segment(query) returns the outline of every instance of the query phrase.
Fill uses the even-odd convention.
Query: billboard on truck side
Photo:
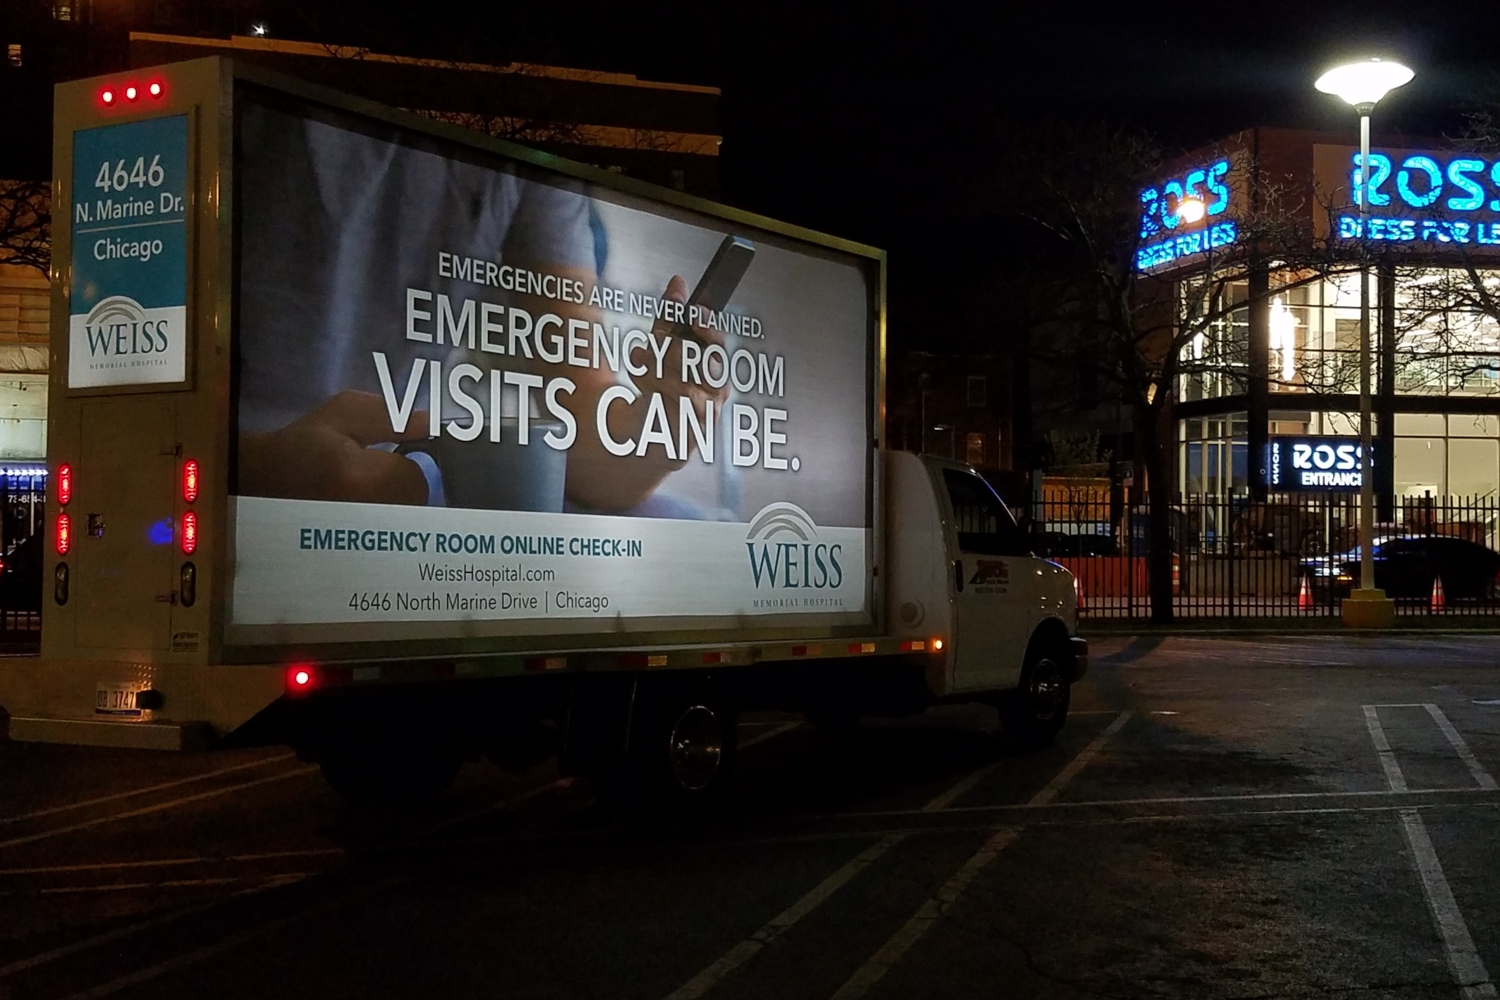
[[[235,100],[234,223],[236,258],[230,502],[233,572],[226,625],[230,642],[580,633],[718,625],[851,624],[870,622],[879,258],[840,250],[276,91],[241,83]]]

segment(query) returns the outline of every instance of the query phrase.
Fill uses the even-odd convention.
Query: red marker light
[[[189,459],[184,462],[182,473],[182,493],[184,501],[190,504],[195,502],[199,494],[199,463],[194,459]]]
[[[311,664],[295,664],[287,669],[285,676],[286,691],[290,694],[306,694],[316,686],[317,676]]]
[[[57,516],[55,534],[55,546],[57,553],[61,556],[67,555],[71,546],[71,519],[67,513],[61,513]]]
[[[60,505],[65,506],[70,503],[73,486],[71,465],[67,464],[60,464],[57,470],[57,498]]]
[[[114,92],[111,88],[105,88],[100,94],[100,99],[104,105],[109,106],[113,104],[116,96]]]
[[[149,94],[154,98],[158,98],[162,96],[163,92],[163,84],[159,81],[154,81],[149,85],[148,90]]]
[[[138,98],[139,92],[136,86],[132,84],[126,86],[124,93],[127,100],[134,101]]]
[[[185,555],[191,555],[195,552],[198,542],[198,527],[196,513],[191,510],[182,515],[181,536],[181,548]]]

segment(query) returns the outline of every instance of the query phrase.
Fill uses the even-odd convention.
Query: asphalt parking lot
[[[1500,638],[1431,634],[1368,638],[1333,635],[1095,639],[1092,675],[1074,691],[1073,718],[1054,747],[1026,754],[1005,742],[989,709],[957,706],[830,735],[789,716],[745,719],[738,786],[719,814],[687,821],[624,825],[595,807],[587,786],[542,767],[515,776],[476,761],[439,804],[399,814],[348,811],[310,768],[279,748],[178,756],[0,742],[0,998],[225,997],[805,998],[990,997],[1493,997],[1500,963],[1500,790]]]

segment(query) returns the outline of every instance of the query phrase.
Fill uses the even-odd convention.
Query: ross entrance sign
[[[72,228],[72,275],[69,314],[68,388],[180,383],[186,379],[187,201],[188,126],[185,114],[75,132],[69,217]]]
[[[1274,491],[1311,491],[1358,492],[1362,482],[1361,449],[1358,439],[1349,437],[1294,437],[1278,436],[1270,438],[1267,447],[1268,486]]]

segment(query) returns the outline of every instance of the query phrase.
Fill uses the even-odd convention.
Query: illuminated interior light
[[[182,515],[181,540],[181,547],[184,554],[191,555],[195,552],[198,542],[198,527],[196,513],[191,510]]]
[[[57,473],[57,498],[60,506],[66,506],[70,503],[73,487],[71,466],[65,463],[58,466]]]
[[[163,92],[163,84],[159,81],[154,81],[149,84],[148,91],[153,98],[158,98],[162,96]]]
[[[67,555],[71,546],[71,518],[66,512],[58,514],[56,522],[55,537],[55,547],[58,555],[63,556]]]
[[[127,100],[131,101],[135,101],[139,96],[138,88],[135,85],[131,84],[126,86],[124,93]]]
[[[182,493],[184,501],[190,504],[195,502],[199,494],[199,462],[195,459],[189,459],[184,462],[182,473]]]
[[[1273,356],[1279,355],[1281,382],[1290,383],[1296,376],[1296,334],[1298,323],[1296,317],[1280,296],[1273,300],[1270,312],[1269,323],[1269,348]]]

